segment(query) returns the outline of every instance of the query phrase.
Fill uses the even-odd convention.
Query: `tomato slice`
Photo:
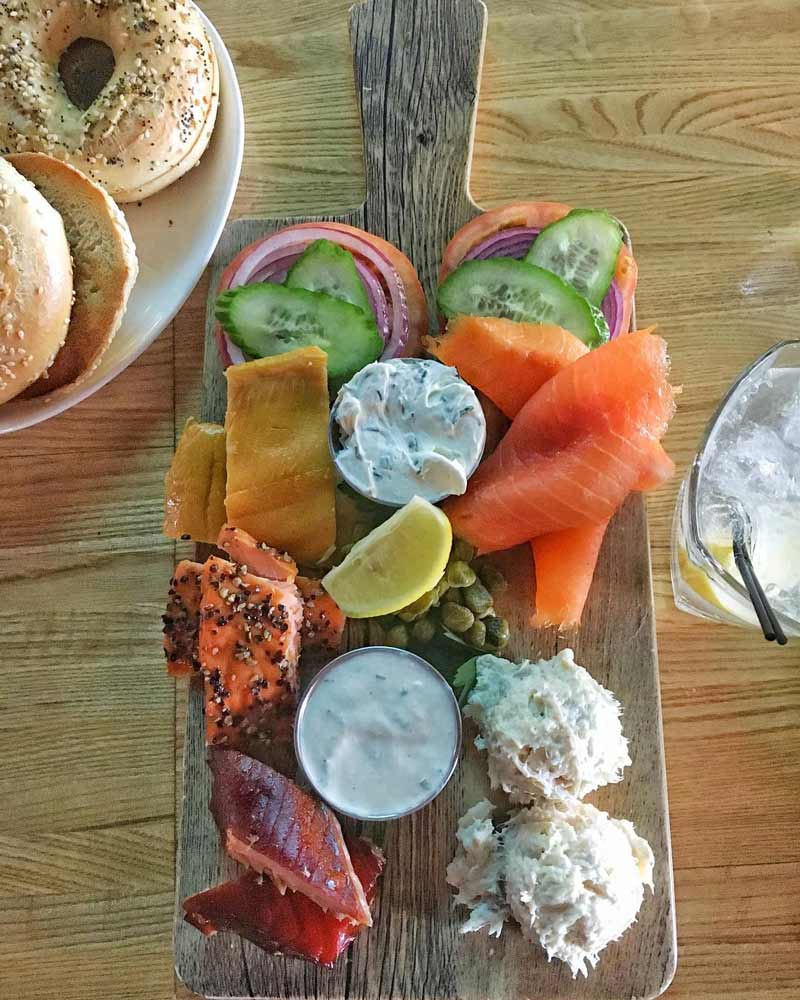
[[[452,238],[445,249],[439,274],[440,284],[447,275],[459,265],[470,250],[489,236],[508,228],[521,227],[541,228],[564,217],[570,211],[570,207],[561,203],[547,202],[515,202],[486,211],[472,220],[460,229]]]
[[[515,227],[527,227],[540,229],[564,217],[570,210],[570,206],[553,202],[514,202],[487,211],[476,217],[456,232],[445,249],[439,274],[439,284],[462,262],[469,251],[488,237],[504,229]],[[623,315],[620,333],[627,332],[630,325],[634,294],[636,289],[638,269],[635,260],[624,243],[618,255],[614,279],[621,293],[623,305]]]
[[[403,283],[405,293],[409,324],[409,335],[404,355],[409,356],[420,356],[422,338],[428,333],[428,312],[427,301],[416,270],[409,258],[389,242],[362,229],[341,222],[318,222],[300,223],[286,228],[297,229],[311,228],[316,229],[322,228],[349,233],[373,244],[389,261]],[[218,285],[218,292],[228,288],[231,280],[241,263],[250,253],[254,244],[249,244],[228,265],[222,273]]]

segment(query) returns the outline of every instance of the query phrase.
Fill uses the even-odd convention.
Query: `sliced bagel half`
[[[138,270],[135,247],[125,216],[103,188],[74,167],[42,153],[19,153],[6,157],[16,170],[28,179],[61,215],[72,258],[74,299],[66,340],[48,371],[22,394],[24,398],[38,397],[74,383],[85,377],[96,367],[120,326]]]
[[[0,405],[18,396],[47,371],[65,341],[72,302],[72,265],[62,219],[36,188],[5,159],[0,158]]]

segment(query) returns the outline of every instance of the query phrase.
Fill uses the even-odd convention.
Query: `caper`
[[[499,593],[506,589],[507,583],[505,576],[495,567],[488,563],[483,563],[479,568],[478,573],[479,577],[487,589],[493,593]]]
[[[465,561],[456,559],[449,562],[446,571],[446,578],[449,584],[454,587],[463,587],[468,586],[475,582],[477,576],[474,570]]]
[[[411,622],[427,612],[433,605],[439,596],[435,588],[425,593],[419,598],[400,611],[397,616],[406,622]]]
[[[372,645],[386,645],[386,632],[378,620],[373,620],[368,623],[368,631],[369,643]]]
[[[444,574],[434,588],[436,595],[436,599],[434,603],[437,604],[442,600],[444,594],[451,588]]]
[[[459,560],[467,563],[471,563],[475,556],[475,548],[463,539],[456,538],[453,544],[450,556],[450,560]]]
[[[467,608],[461,605],[453,603],[448,603],[441,608],[441,619],[446,628],[455,633],[462,633],[469,629],[473,624],[475,619],[473,613]]]
[[[406,648],[409,642],[409,631],[405,624],[400,623],[395,625],[386,632],[386,644],[393,647]]]
[[[412,626],[411,631],[411,636],[416,640],[423,643],[429,642],[433,639],[436,632],[436,626],[433,620],[426,615],[417,619]]]
[[[473,646],[480,649],[484,646],[486,639],[486,627],[483,621],[476,620],[464,635],[464,639]]]
[[[459,604],[462,602],[462,597],[461,590],[457,587],[450,587],[441,595],[439,602],[440,606],[452,603]]]
[[[508,643],[510,636],[509,626],[506,619],[492,616],[484,619],[483,623],[486,631],[486,645],[498,650],[503,648]]]
[[[480,581],[476,579],[474,583],[462,590],[463,602],[476,616],[480,617],[492,608],[492,598],[489,592]]]

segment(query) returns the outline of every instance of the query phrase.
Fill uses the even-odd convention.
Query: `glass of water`
[[[732,525],[737,509],[744,512],[749,524],[749,551],[754,570],[786,634],[800,637],[800,340],[780,342],[761,357],[739,377],[723,399],[709,424],[689,475],[682,484],[673,523],[671,561],[673,592],[679,609],[710,620],[758,628],[758,621],[732,555]]]

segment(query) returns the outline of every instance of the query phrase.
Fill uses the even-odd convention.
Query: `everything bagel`
[[[8,0],[0,13],[0,152],[37,151],[68,161],[103,186],[118,203],[143,199],[167,186],[196,164],[207,146],[214,125],[218,102],[218,68],[213,48],[196,7],[188,0]],[[108,55],[109,78],[86,108],[79,107],[69,96],[59,69],[65,54],[86,39]],[[95,75],[88,66],[85,76]]]

